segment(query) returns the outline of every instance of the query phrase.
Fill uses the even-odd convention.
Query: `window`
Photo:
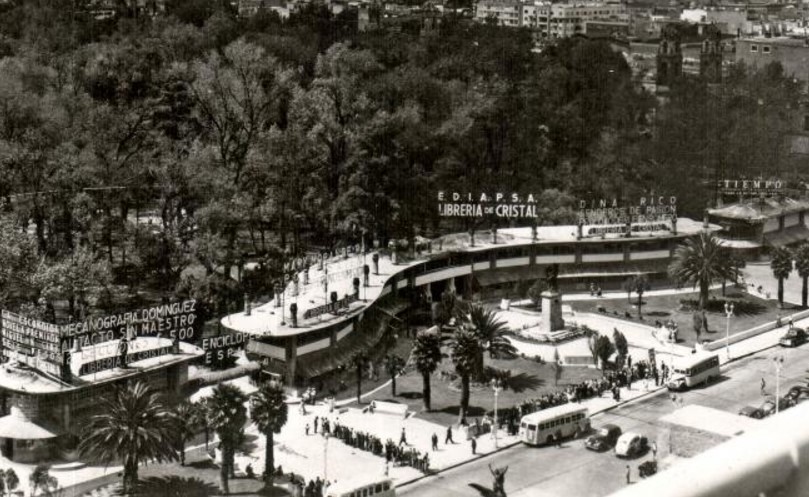
[[[758,46],[753,44],[753,45],[750,46],[750,52],[756,53],[757,51],[758,53]]]
[[[382,486],[381,484],[377,484],[374,489],[375,493],[378,493],[382,491]]]
[[[362,492],[362,497],[368,497],[368,489],[363,489]]]
[[[762,53],[769,54],[771,51],[770,47],[768,46],[763,46],[762,49]]]
[[[383,490],[387,491],[388,490],[390,489],[390,484],[389,482],[385,482],[383,485]]]

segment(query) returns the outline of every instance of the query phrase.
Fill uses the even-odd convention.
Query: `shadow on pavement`
[[[194,477],[183,477],[171,475],[172,476],[150,477],[141,480],[138,484],[137,493],[141,495],[166,497],[170,496],[175,497],[211,497],[220,494],[220,490],[217,486]]]

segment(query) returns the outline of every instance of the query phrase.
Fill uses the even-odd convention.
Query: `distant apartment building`
[[[273,11],[279,14],[282,19],[288,18],[291,9],[286,0],[239,0],[238,5],[238,12],[240,17],[251,17],[256,14],[261,10],[268,12]]]
[[[475,14],[475,19],[480,22],[490,22],[494,21],[499,25],[514,27],[528,27],[536,32],[538,38],[560,38],[586,33],[586,22],[595,20],[621,22],[628,21],[626,6],[619,4],[598,3],[562,4],[554,4],[547,2],[521,2],[517,0],[479,0],[476,5]]]
[[[809,84],[809,39],[803,38],[780,36],[782,37],[755,37],[743,38],[736,40],[736,63],[741,62],[750,67],[762,68],[771,62],[779,62],[784,69],[784,73]]]

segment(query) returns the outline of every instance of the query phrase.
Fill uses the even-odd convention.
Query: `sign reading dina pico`
[[[651,223],[659,223],[677,218],[677,198],[673,196],[645,196],[639,198],[634,204],[622,203],[615,199],[601,199],[588,201],[584,200],[579,201],[577,213],[579,224],[586,225],[615,225],[619,226],[628,224]]]

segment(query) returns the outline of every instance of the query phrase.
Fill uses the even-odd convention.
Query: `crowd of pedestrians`
[[[620,401],[620,388],[631,388],[632,384],[643,380],[648,388],[654,380],[654,386],[664,385],[671,372],[669,368],[663,363],[660,368],[651,366],[645,361],[639,361],[633,364],[630,358],[625,366],[618,370],[605,372],[604,378],[587,380],[554,392],[550,392],[536,398],[526,400],[516,407],[501,409],[498,414],[510,435],[515,435],[518,430],[520,420],[525,415],[549,408],[569,403],[580,402],[585,399],[602,397],[605,392],[610,392],[614,400]]]
[[[411,447],[407,442],[404,428],[398,444],[388,438],[384,443],[378,436],[341,425],[337,420],[333,423],[324,418],[322,422],[321,434],[333,436],[349,446],[361,450],[366,451],[381,457],[385,457],[387,464],[392,464],[396,466],[410,466],[426,474],[429,470],[429,455]],[[316,417],[314,423],[315,433],[317,433],[319,419]],[[307,423],[306,433],[309,434],[309,427]]]

